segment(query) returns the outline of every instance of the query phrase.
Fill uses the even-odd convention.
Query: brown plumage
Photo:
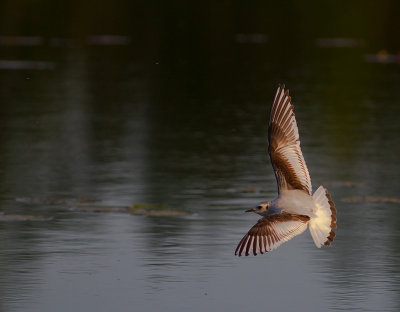
[[[239,243],[235,251],[235,255],[255,255],[273,250],[283,243],[300,234],[309,227],[315,245],[319,248],[324,245],[330,245],[336,235],[333,230],[337,227],[336,210],[331,197],[327,190],[321,185],[313,194],[311,180],[301,149],[298,128],[289,92],[284,85],[280,85],[275,95],[270,112],[268,132],[268,140],[269,144],[268,151],[277,181],[278,191],[278,197],[270,202],[266,201],[262,202],[254,209],[247,210],[263,216],[248,232]]]
[[[261,254],[270,251],[274,249],[284,242],[288,240],[294,236],[299,234],[305,230],[310,217],[305,215],[300,215],[285,213],[262,217],[249,231],[242,239],[235,250],[235,255],[241,256],[244,250],[247,257],[250,250],[256,255],[258,250]]]
[[[336,225],[337,220],[336,213],[336,209],[333,201],[331,195],[327,192],[329,191],[325,190],[326,196],[328,200],[329,206],[330,204],[331,216],[331,230],[328,237],[324,244],[324,245],[329,246],[335,238],[336,234],[336,233],[332,230],[337,228],[337,223]]]
[[[271,108],[269,121],[268,136],[269,146],[268,151],[277,181],[278,189],[279,194],[283,190],[289,189],[290,190],[296,189],[301,190],[311,195],[311,181],[306,164],[301,151],[296,119],[294,113],[289,94],[289,90],[284,91],[285,85],[280,85]],[[289,152],[293,157],[287,157]]]

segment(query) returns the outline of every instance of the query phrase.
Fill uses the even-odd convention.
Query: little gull
[[[255,255],[273,250],[285,242],[305,231],[308,226],[315,245],[319,248],[323,245],[330,245],[336,235],[333,230],[336,226],[336,209],[329,193],[322,185],[312,194],[312,188],[310,176],[301,150],[298,129],[289,92],[284,85],[279,85],[271,108],[268,131],[268,137],[269,145],[268,150],[278,187],[278,195],[274,200],[262,202],[255,208],[245,211],[257,213],[262,217],[248,232],[239,243],[235,251],[235,255],[248,255],[252,252]]]

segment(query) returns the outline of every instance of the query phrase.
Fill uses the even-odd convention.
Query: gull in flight
[[[263,217],[248,231],[239,243],[234,254],[239,256],[243,254],[247,256],[251,253],[255,255],[273,250],[285,242],[305,231],[308,226],[315,245],[319,248],[323,245],[330,245],[336,235],[333,230],[336,226],[336,210],[330,195],[322,185],[312,194],[311,180],[300,146],[299,134],[297,124],[288,90],[285,91],[285,85],[279,85],[271,108],[268,131],[268,137],[269,145],[268,150],[278,187],[278,195],[274,200],[262,202],[255,208],[245,211],[255,213]]]

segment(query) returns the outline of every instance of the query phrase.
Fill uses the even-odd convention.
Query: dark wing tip
[[[235,255],[241,257],[243,252],[244,257],[245,256],[249,256],[251,254],[252,254],[257,257],[257,241],[256,236],[258,235],[252,235],[246,234],[245,236],[240,242],[237,247],[235,251]],[[260,253],[263,254],[263,249],[259,249]],[[265,253],[268,250],[264,250]]]
[[[240,241],[235,250],[235,255],[241,256],[242,252],[246,256],[252,254],[255,256],[266,253],[276,248],[282,243],[303,232],[306,229],[300,226],[307,223],[310,219],[310,217],[305,215],[298,215],[283,213],[261,218],[257,222]],[[283,228],[275,228],[276,226],[289,221],[295,221],[296,223]]]
[[[241,256],[244,248],[245,247],[248,240],[249,236],[247,233],[241,240],[238,245],[235,251],[235,255]]]
[[[333,241],[336,235],[336,233],[332,230],[331,229],[329,236],[328,235],[327,240],[324,244],[324,245],[329,246]]]
[[[285,96],[289,96],[289,89],[286,89],[285,91],[286,86],[283,82],[282,84],[278,84],[278,91],[284,90],[285,92]]]

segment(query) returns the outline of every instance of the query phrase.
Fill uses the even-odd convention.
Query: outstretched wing
[[[300,147],[299,134],[297,124],[288,90],[285,91],[285,86],[283,85],[278,87],[270,113],[270,118],[269,122],[268,135],[269,146],[268,150],[277,181],[278,189],[279,193],[284,190],[300,189],[310,195],[312,194],[312,188],[310,176]]]
[[[300,234],[307,229],[307,222],[311,219],[307,216],[303,215],[297,215],[285,213],[282,213],[261,218],[249,231],[242,239],[239,243],[235,251],[235,255],[241,256],[243,252],[247,257],[251,251],[256,256],[258,251],[262,254],[275,249],[283,243]]]

